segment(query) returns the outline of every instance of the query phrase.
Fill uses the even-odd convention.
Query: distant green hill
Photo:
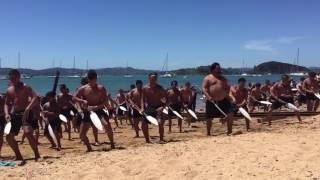
[[[287,63],[285,63],[274,61],[270,61],[268,62],[262,63],[258,65],[253,68],[244,68],[246,69],[240,68],[223,68],[222,70],[224,74],[229,74],[227,75],[236,74],[246,73],[249,74],[265,74],[269,73],[276,74],[281,74],[293,72],[307,72],[311,71],[308,68]],[[209,72],[210,67],[209,65],[207,66],[200,66],[196,68],[190,68],[180,69],[172,71],[172,73],[174,73],[178,75],[199,74],[208,74]]]
[[[268,73],[277,74],[284,74],[294,72],[308,72],[310,71],[308,68],[287,63],[278,62],[274,61],[270,61],[268,62],[267,62],[260,64],[253,69],[253,70],[255,73],[264,74]]]

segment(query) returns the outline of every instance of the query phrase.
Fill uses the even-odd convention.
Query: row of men
[[[160,143],[165,143],[164,136],[164,125],[165,121],[162,110],[169,106],[174,110],[180,111],[180,109],[192,108],[190,103],[194,96],[188,83],[181,91],[177,87],[177,82],[173,80],[171,89],[167,91],[157,83],[157,73],[152,73],[148,75],[148,83],[144,87],[141,80],[136,82],[136,87],[129,92],[127,97],[122,97],[120,92],[116,102],[113,101],[105,87],[97,83],[97,75],[94,70],[90,70],[87,75],[88,82],[84,82],[77,90],[74,96],[68,94],[67,88],[62,85],[60,89],[62,93],[56,98],[54,92],[47,92],[45,100],[42,104],[31,87],[26,85],[20,81],[20,73],[16,70],[12,70],[9,74],[10,84],[5,94],[3,105],[3,117],[0,121],[0,131],[8,121],[12,123],[12,127],[10,132],[6,137],[8,143],[14,152],[17,160],[23,160],[17,143],[15,137],[19,132],[21,127],[30,144],[36,159],[40,158],[36,140],[33,135],[33,130],[37,123],[34,118],[41,114],[46,123],[45,133],[52,145],[56,145],[52,138],[48,135],[48,123],[52,127],[57,138],[57,149],[61,148],[60,140],[61,134],[61,122],[59,118],[60,113],[64,115],[70,120],[71,111],[75,114],[78,120],[74,127],[79,126],[79,130],[80,138],[87,148],[87,151],[93,151],[86,133],[92,126],[90,112],[95,112],[100,118],[109,139],[112,148],[114,148],[113,131],[109,120],[113,118],[114,104],[121,107],[123,101],[130,107],[133,120],[133,124],[136,131],[136,136],[139,136],[139,121],[142,125],[141,128],[146,142],[150,143],[148,126],[148,122],[144,115],[145,114],[158,118],[159,126]],[[249,91],[245,88],[245,79],[239,79],[238,84],[230,88],[228,81],[221,73],[221,69],[219,63],[212,63],[209,74],[204,78],[201,89],[206,101],[207,131],[207,135],[211,135],[212,122],[213,118],[225,117],[222,122],[226,127],[228,136],[232,133],[232,126],[235,112],[241,107],[246,107],[249,93],[253,102],[259,102],[259,85],[256,84],[255,88]],[[272,86],[265,87],[270,95],[270,100],[273,104],[269,109],[268,121],[271,125],[271,119],[272,111],[284,105],[289,102],[293,102],[293,93],[290,86],[289,76],[283,75],[281,80]],[[312,73],[305,83],[303,91],[310,93],[316,93],[312,77]],[[169,131],[171,131],[171,118],[174,114],[170,111],[169,116]],[[182,123],[181,118],[178,122],[180,133]],[[246,120],[246,126],[249,130],[249,120]],[[298,119],[301,123],[300,114],[297,112]],[[67,125],[69,133],[72,126]],[[108,114],[104,109],[108,109]]]

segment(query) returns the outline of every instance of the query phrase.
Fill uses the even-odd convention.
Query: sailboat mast
[[[73,68],[75,71],[76,64],[76,60],[74,55],[73,62]]]
[[[167,52],[166,61],[166,70],[167,74],[169,69],[168,68],[168,62],[169,64],[168,59],[168,54]]]
[[[299,72],[299,49],[298,47],[297,54],[297,72]]]
[[[18,71],[20,69],[21,57],[20,52],[18,52]]]

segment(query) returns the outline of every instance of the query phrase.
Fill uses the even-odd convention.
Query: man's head
[[[59,87],[60,92],[63,94],[67,94],[68,92],[67,86],[65,84],[61,84]]]
[[[55,93],[52,91],[48,91],[50,92],[47,92],[45,96],[47,101],[52,102],[55,100]]]
[[[81,85],[85,85],[88,84],[88,77],[85,77],[81,78]]]
[[[238,85],[240,88],[244,88],[245,87],[246,79],[244,78],[239,78],[238,81]]]
[[[305,79],[305,77],[301,77],[300,80],[300,82],[303,82]]]
[[[190,89],[191,87],[191,83],[190,82],[186,82],[185,85],[186,89]]]
[[[158,74],[154,72],[152,73],[150,73],[148,77],[150,86],[153,87],[155,86],[157,82]]]
[[[175,80],[174,80],[172,81],[171,82],[171,88],[177,88],[178,84],[179,83]]]
[[[288,75],[285,74],[281,76],[281,78],[282,82],[286,85],[290,85],[290,79]]]
[[[9,79],[11,83],[11,84],[15,86],[16,85],[20,82],[20,72],[16,69],[12,69],[12,71],[11,69],[9,73],[8,76],[9,74]]]
[[[268,85],[270,85],[270,80],[265,80],[265,84]]]
[[[124,92],[124,90],[120,88],[118,91],[119,94],[123,94]]]
[[[88,80],[90,84],[95,84],[97,81],[97,75],[96,71],[91,69],[92,70],[89,70],[87,74]]]
[[[141,80],[137,80],[135,86],[136,84],[136,88],[141,90],[143,86],[143,82]]]
[[[130,90],[132,90],[136,87],[135,84],[131,84],[130,86]]]
[[[260,89],[261,88],[261,84],[260,83],[256,83],[255,85],[256,89]]]
[[[210,68],[210,72],[213,74],[217,75],[221,74],[221,69],[220,64],[215,62],[215,63],[212,64]]]
[[[309,72],[308,74],[310,79],[312,80],[316,80],[316,73],[314,72]]]

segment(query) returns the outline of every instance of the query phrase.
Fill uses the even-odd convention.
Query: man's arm
[[[209,80],[206,78],[208,77],[205,77],[202,83],[202,88],[201,89],[203,94],[206,98],[206,99],[210,101],[211,99],[212,101],[212,98],[209,94],[209,88],[208,90]]]

